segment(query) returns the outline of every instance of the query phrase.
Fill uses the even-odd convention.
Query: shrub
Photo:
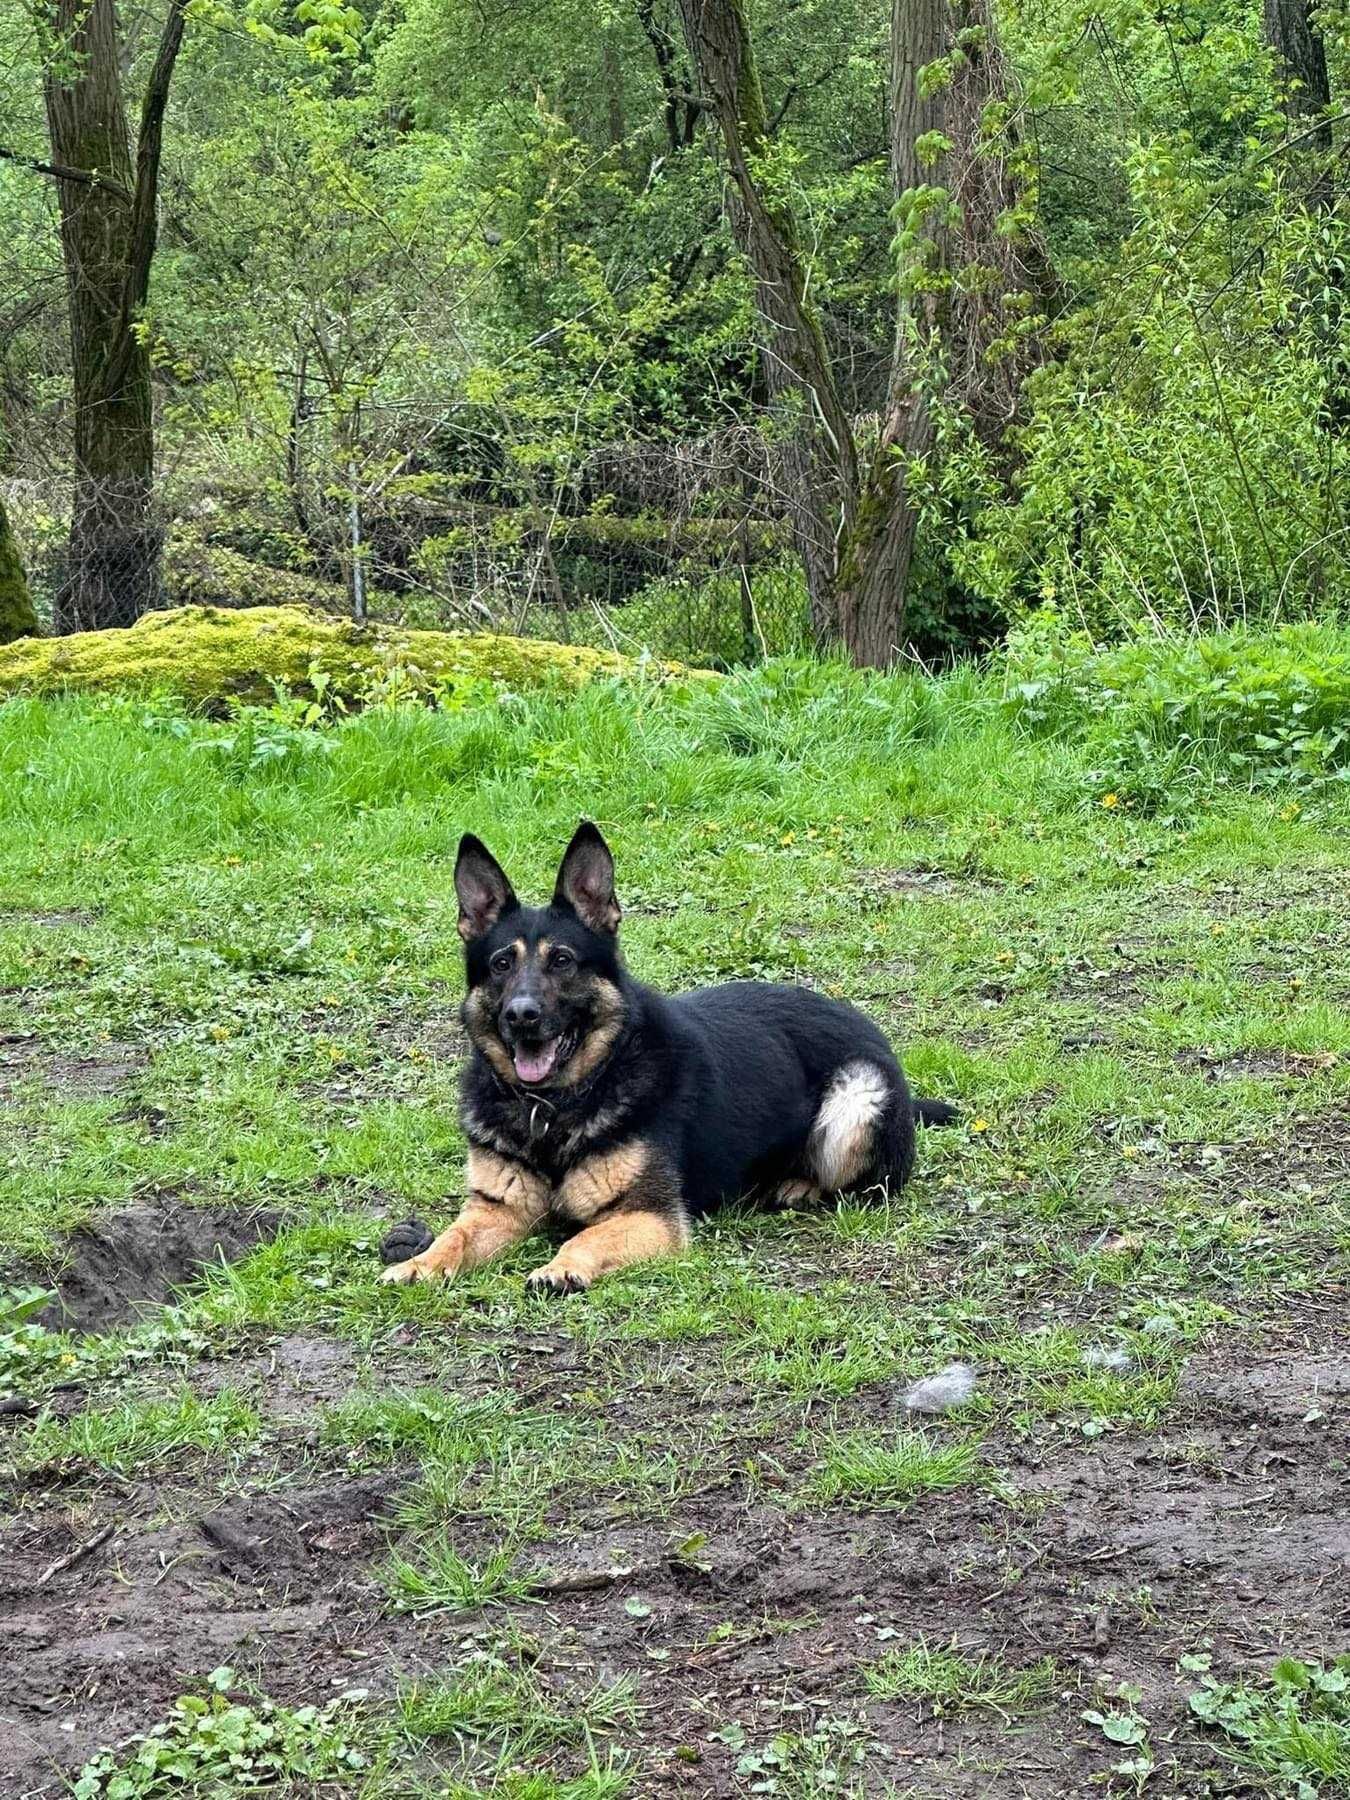
[[[1149,806],[1174,791],[1180,779],[1222,779],[1257,788],[1289,783],[1313,790],[1350,780],[1350,631],[1333,626],[1292,625],[1264,635],[1240,631],[1201,637],[1143,636],[1105,649],[1047,612],[1011,635],[1004,654],[1005,706],[1018,723],[1031,734],[1084,741],[1092,754],[1095,780],[1124,798]]]

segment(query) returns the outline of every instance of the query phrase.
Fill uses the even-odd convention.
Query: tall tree
[[[24,636],[37,635],[38,623],[18,549],[3,502],[0,498],[0,645]]]
[[[1007,229],[1018,220],[1018,178],[1010,160],[994,152],[986,123],[1010,92],[1007,70],[997,51],[987,0],[894,0],[890,44],[890,167],[901,223],[902,262],[888,393],[876,446],[864,456],[834,373],[790,199],[764,172],[771,136],[743,0],[680,0],[686,35],[707,105],[716,117],[726,153],[731,224],[755,278],[771,387],[797,400],[796,460],[789,472],[795,528],[819,634],[838,637],[856,663],[883,667],[901,651],[918,512],[908,480],[912,461],[931,452],[935,434],[929,385],[936,370],[986,431],[1006,430],[1028,356],[1029,336],[991,364],[991,351],[1047,269],[1033,233]]]
[[[128,625],[156,602],[162,537],[153,509],[154,447],[150,361],[136,324],[147,294],[157,232],[157,205],[164,114],[183,34],[187,0],[171,0],[143,101],[133,161],[123,90],[123,49],[114,0],[51,0],[47,17],[54,40],[43,84],[53,169],[58,188],[69,317],[75,441],[75,485],[68,574],[55,606],[58,631]]]
[[[1298,130],[1329,111],[1331,96],[1325,44],[1309,0],[1264,0],[1263,15],[1265,37],[1276,58],[1283,102],[1292,129]],[[1317,150],[1331,149],[1331,126],[1325,119],[1313,132],[1310,141]]]

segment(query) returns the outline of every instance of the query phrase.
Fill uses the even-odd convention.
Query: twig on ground
[[[44,1585],[55,1576],[73,1567],[97,1549],[113,1535],[115,1524],[109,1523],[84,1542],[48,1566],[38,1578],[37,1585]]]

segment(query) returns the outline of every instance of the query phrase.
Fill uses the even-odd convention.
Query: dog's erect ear
[[[613,935],[617,932],[622,914],[615,892],[613,856],[598,828],[589,821],[582,821],[572,839],[560,865],[553,904],[569,906],[591,930]]]
[[[493,856],[476,836],[465,833],[460,842],[454,876],[455,888],[459,903],[458,931],[463,940],[467,943],[485,935],[502,915],[516,909],[519,904],[508,878]]]

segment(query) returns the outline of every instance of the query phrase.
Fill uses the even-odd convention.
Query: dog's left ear
[[[601,833],[593,823],[584,820],[577,828],[560,865],[553,904],[570,907],[589,928],[610,935],[617,933],[622,914],[615,892],[613,857]]]

